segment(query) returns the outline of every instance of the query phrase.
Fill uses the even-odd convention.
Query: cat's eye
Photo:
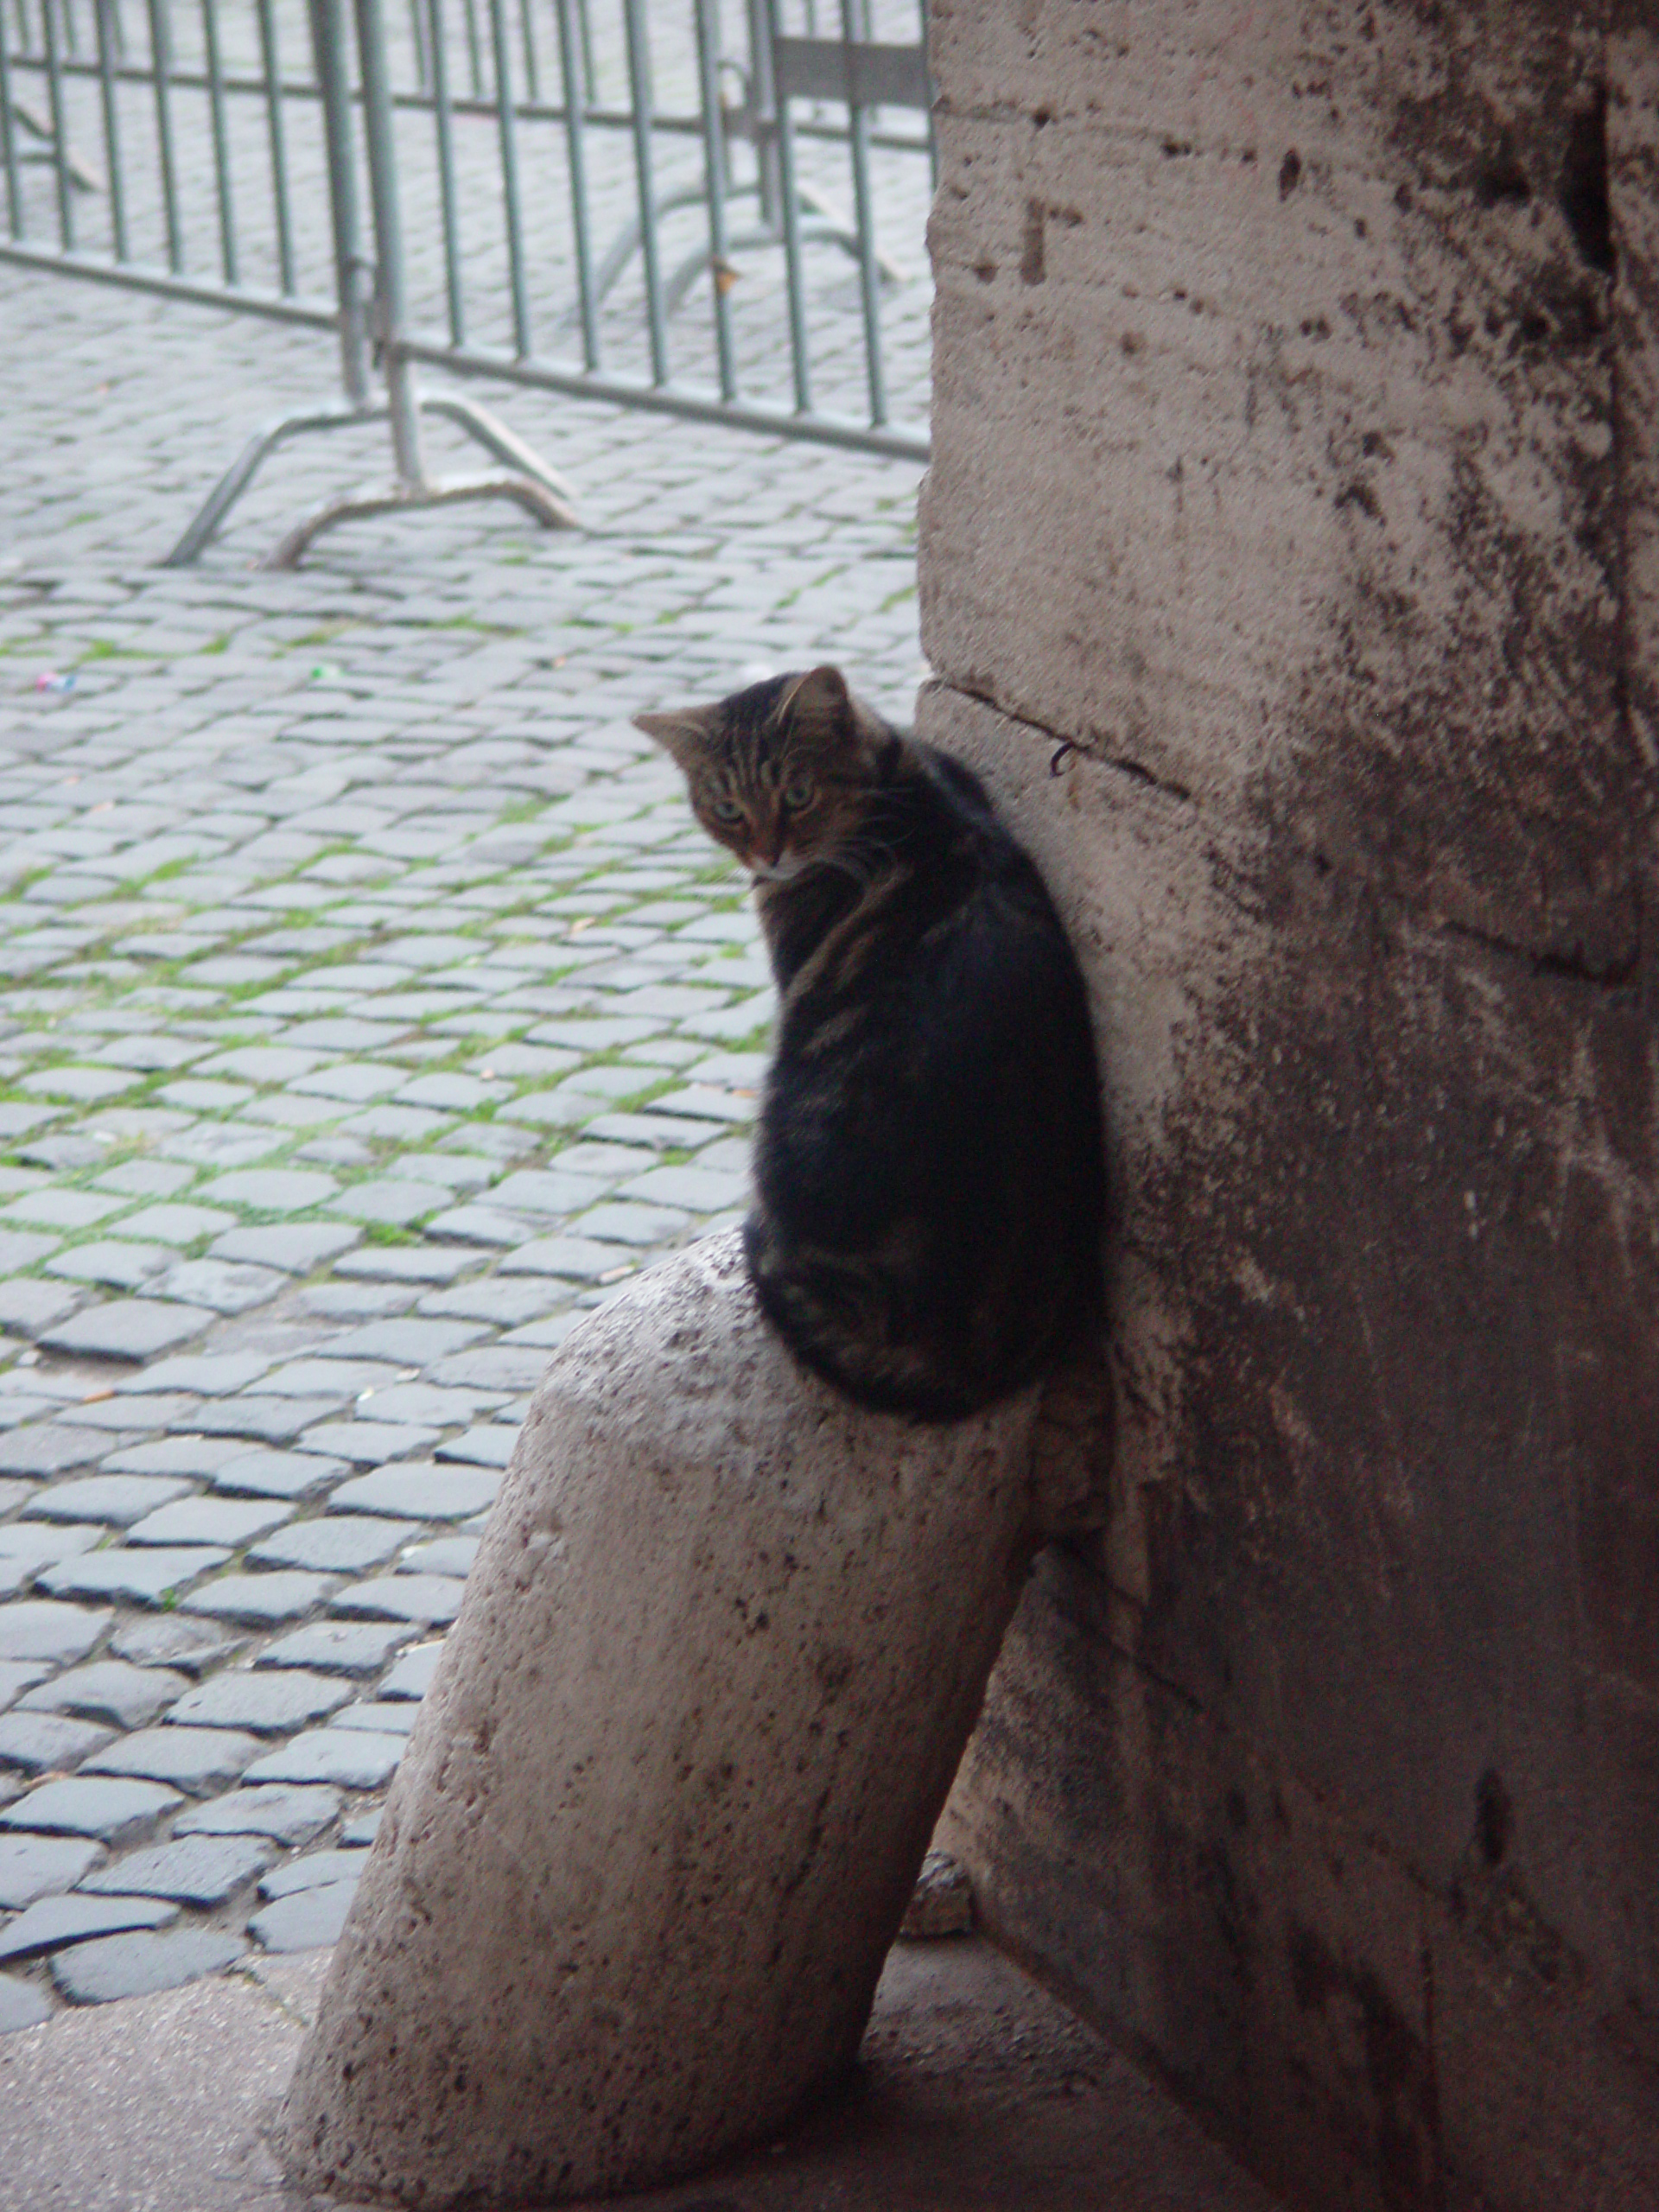
[[[728,823],[733,823],[741,819],[743,810],[734,798],[728,793],[715,793],[709,799],[709,810],[716,820]]]
[[[804,811],[813,804],[816,797],[815,787],[810,780],[793,779],[785,785],[783,794],[785,803],[793,812]]]

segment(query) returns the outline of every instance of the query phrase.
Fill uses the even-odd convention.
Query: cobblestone
[[[16,358],[54,366],[10,385],[0,433],[0,949],[12,1033],[0,1041],[0,1694],[10,1720],[92,1728],[80,1768],[57,1779],[0,1778],[0,1940],[26,1931],[8,1979],[34,2011],[214,1972],[244,1951],[333,1940],[350,1879],[283,1890],[284,1866],[368,1841],[534,1382],[586,1302],[744,1205],[746,1148],[772,1002],[742,884],[689,818],[679,775],[630,725],[635,711],[836,657],[883,709],[906,719],[919,670],[911,568],[915,467],[729,435],[513,391],[501,411],[576,478],[588,532],[542,535],[489,505],[352,526],[287,577],[245,566],[296,507],[384,463],[382,431],[284,448],[194,571],[152,566],[256,418],[330,389],[327,341],[163,302],[0,270],[0,311]],[[170,1851],[232,1846],[219,1878],[154,1872]],[[177,1913],[150,1926],[25,1916],[67,1891],[64,1910]],[[73,670],[72,692],[35,692],[45,668]]]

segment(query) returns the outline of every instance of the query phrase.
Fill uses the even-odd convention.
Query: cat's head
[[[806,673],[772,678],[708,706],[638,715],[634,726],[665,747],[687,776],[692,808],[702,827],[763,880],[783,880],[848,844],[861,825],[893,738],[878,716],[852,696],[838,669],[823,665]]]

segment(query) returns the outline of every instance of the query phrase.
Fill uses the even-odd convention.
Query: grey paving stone
[[[138,1158],[123,1162],[96,1179],[99,1186],[127,1197],[165,1199],[172,1197],[194,1180],[194,1171],[185,1166],[148,1158]]]
[[[168,1900],[138,1897],[94,1897],[82,1894],[42,1898],[0,1930],[0,1959],[23,1959],[99,1936],[167,1925],[177,1919],[180,1907]]]
[[[424,1697],[430,1686],[443,1647],[442,1640],[420,1643],[404,1655],[388,1674],[380,1687],[379,1694],[382,1700],[404,1700],[417,1702]]]
[[[391,1651],[407,1637],[407,1629],[381,1624],[321,1621],[309,1624],[264,1649],[253,1662],[257,1669],[314,1668],[323,1673],[359,1677],[378,1673]]]
[[[170,1350],[200,1334],[213,1318],[210,1312],[175,1302],[137,1299],[106,1300],[42,1331],[38,1340],[43,1347],[69,1355],[138,1362]]]
[[[47,1677],[50,1670],[43,1662],[4,1661],[0,1662],[0,1712],[7,1709],[22,1695]]]
[[[195,1834],[131,1853],[83,1878],[78,1887],[85,1893],[157,1896],[201,1907],[218,1905],[270,1865],[276,1853],[270,1840],[250,1835],[220,1836]]]
[[[197,1419],[204,1433],[232,1435],[276,1446],[291,1442],[303,1432],[339,1410],[342,1395],[308,1397],[249,1394],[202,1407]]]
[[[24,1579],[32,1567],[83,1553],[103,1541],[106,1532],[100,1525],[25,1520],[0,1525],[0,1576],[15,1568],[22,1568]]]
[[[31,1501],[29,1514],[32,1518],[66,1522],[85,1522],[128,1526],[188,1491],[193,1485],[181,1476],[101,1473],[51,1487]]]
[[[232,1262],[271,1268],[293,1275],[306,1275],[321,1264],[350,1250],[358,1242],[361,1232],[338,1223],[303,1222],[271,1226],[242,1228],[227,1231],[209,1248],[208,1257]]]
[[[235,1779],[261,1747],[256,1736],[229,1728],[175,1728],[159,1726],[138,1731],[113,1744],[86,1762],[81,1772],[136,1777],[174,1785],[196,1796],[222,1789]]]
[[[97,1463],[109,1448],[109,1437],[99,1430],[48,1421],[0,1436],[0,1472],[26,1475],[47,1475]]]
[[[128,1442],[140,1435],[186,1427],[199,1402],[194,1395],[182,1393],[167,1393],[124,1398],[112,1393],[93,1402],[84,1402],[76,1408],[77,1421]]]
[[[357,1887],[354,1881],[340,1880],[296,1892],[261,1909],[249,1921],[249,1932],[265,1951],[276,1954],[308,1950],[333,1944],[339,1940]]]
[[[431,1424],[439,1427],[471,1422],[480,1407],[487,1407],[499,1393],[442,1389],[418,1382],[409,1382],[379,1389],[355,1407],[356,1421],[365,1425]]]
[[[425,1449],[435,1442],[440,1431],[429,1426],[377,1421],[324,1422],[308,1428],[299,1441],[302,1451],[339,1457],[358,1465],[378,1466],[400,1456]]]
[[[126,1540],[131,1545],[217,1544],[237,1549],[281,1524],[289,1516],[289,1507],[218,1497],[192,1497],[165,1505],[130,1528]]]
[[[85,1608],[64,1602],[36,1599],[11,1601],[0,1608],[0,1660],[46,1661],[57,1665],[69,1664],[83,1657],[100,1638],[113,1616],[108,1608]]]
[[[532,1390],[540,1384],[548,1367],[548,1355],[537,1348],[518,1344],[499,1344],[477,1347],[442,1360],[432,1371],[431,1380],[439,1384],[514,1391]]]
[[[323,1067],[295,1081],[289,1088],[301,1095],[314,1096],[359,1104],[400,1089],[406,1078],[404,1071],[393,1065],[356,1060]]]
[[[230,1551],[219,1547],[194,1546],[99,1551],[57,1564],[42,1571],[36,1578],[41,1586],[56,1595],[91,1598],[118,1597],[137,1604],[156,1605],[230,1559]]]
[[[417,1294],[413,1286],[347,1281],[328,1281],[306,1287],[299,1295],[302,1310],[330,1319],[364,1320],[404,1313],[413,1304]]]
[[[308,1211],[334,1196],[340,1187],[334,1178],[318,1172],[280,1168],[240,1169],[218,1177],[203,1186],[197,1195],[207,1203],[232,1205],[263,1212],[291,1213]]]
[[[221,1396],[248,1388],[272,1364],[270,1357],[263,1353],[210,1351],[168,1358],[153,1363],[139,1375],[124,1377],[116,1384],[115,1395],[123,1401],[150,1393],[185,1392],[206,1396]]]
[[[457,1319],[404,1318],[374,1322],[343,1333],[329,1344],[329,1357],[385,1360],[399,1366],[421,1366],[474,1344],[488,1332],[485,1325]]]
[[[67,1999],[73,2004],[101,2003],[174,1988],[226,1967],[245,1954],[248,1947],[241,1935],[215,1929],[192,1927],[121,1935],[78,1944],[54,1956],[51,1964],[52,1979]]]
[[[622,1202],[607,1202],[576,1217],[570,1224],[572,1234],[640,1248],[659,1245],[680,1236],[690,1224],[690,1217],[682,1211]]]
[[[272,1869],[261,1878],[257,1891],[266,1901],[297,1894],[308,1890],[341,1883],[356,1884],[367,1861],[368,1853],[361,1849],[332,1848],[308,1853]]]
[[[480,1541],[478,1536],[457,1535],[412,1546],[397,1565],[398,1573],[429,1573],[464,1578],[470,1573]]]
[[[435,1446],[433,1457],[440,1462],[456,1462],[505,1470],[517,1440],[517,1431],[495,1425],[480,1425]]]
[[[248,1087],[213,1079],[188,1077],[161,1087],[156,1094],[170,1105],[191,1113],[219,1113],[245,1103],[251,1095]]]
[[[137,1665],[167,1665],[194,1675],[230,1658],[246,1640],[210,1623],[175,1614],[143,1617],[123,1624],[111,1639],[111,1652]]]
[[[330,1211],[355,1219],[404,1225],[448,1205],[451,1193],[446,1189],[400,1178],[389,1178],[355,1184],[329,1203]]]
[[[16,1710],[0,1715],[0,1764],[31,1775],[73,1767],[111,1739],[110,1727],[60,1714]]]
[[[388,1465],[373,1472],[349,1479],[335,1489],[329,1500],[329,1513],[404,1516],[413,1522],[462,1518],[493,1503],[502,1476],[493,1469],[422,1461]]]
[[[589,1207],[603,1196],[606,1185],[599,1177],[555,1167],[551,1169],[527,1169],[516,1172],[494,1187],[491,1198],[497,1206],[535,1215],[565,1216]]]
[[[286,1276],[278,1269],[232,1262],[210,1255],[175,1263],[150,1285],[156,1296],[181,1301],[224,1315],[238,1314],[269,1302],[286,1287]]]
[[[250,1767],[244,1779],[250,1783],[323,1783],[353,1790],[377,1789],[391,1779],[405,1748],[404,1737],[324,1728],[308,1732]]]
[[[385,1561],[418,1528],[419,1523],[331,1512],[324,1518],[297,1521],[254,1548],[248,1554],[251,1564],[298,1567],[328,1573],[357,1573]]]
[[[381,1809],[376,1807],[358,1813],[349,1817],[342,1826],[340,1839],[342,1845],[350,1847],[363,1847],[372,1844],[378,1833],[381,1819]]]
[[[295,1668],[257,1672],[238,1668],[223,1672],[183,1696],[167,1716],[170,1726],[186,1729],[227,1727],[249,1730],[260,1734],[286,1734],[329,1714],[351,1694],[346,1683]]]
[[[216,1491],[295,1500],[316,1495],[348,1471],[348,1461],[308,1452],[243,1449],[218,1470],[213,1478]]]
[[[372,1362],[335,1357],[338,1339],[326,1343],[320,1356],[302,1357],[269,1373],[260,1386],[261,1393],[295,1398],[327,1398],[333,1405],[366,1396],[397,1381],[408,1370],[390,1361]]]
[[[100,1842],[72,1836],[0,1833],[0,1908],[19,1910],[40,1898],[68,1890],[105,1855]]]
[[[122,1234],[142,1240],[152,1239],[168,1245],[183,1246],[235,1227],[237,1217],[223,1210],[191,1204],[174,1204],[150,1205],[121,1223]]]
[[[235,1048],[201,1063],[201,1072],[222,1072],[257,1084],[282,1084],[309,1072],[324,1057],[318,1051],[287,1046],[249,1046]]]
[[[654,1167],[621,1186],[621,1195],[683,1207],[692,1212],[710,1213],[746,1205],[750,1189],[747,1175],[737,1170],[694,1166]]]
[[[106,1456],[100,1465],[105,1474],[122,1473],[210,1478],[217,1471],[246,1452],[246,1446],[236,1439],[210,1438],[188,1433],[166,1436],[140,1444],[124,1446]]]
[[[36,1264],[55,1248],[60,1241],[56,1236],[22,1230],[0,1229],[0,1269],[9,1274]]]
[[[0,2034],[36,2026],[50,2017],[54,2008],[42,1992],[34,1985],[10,1975],[0,1974]]]
[[[190,1810],[175,1819],[174,1835],[247,1834],[264,1835],[282,1845],[292,1847],[309,1841],[334,1822],[342,1801],[339,1790],[321,1785],[268,1785],[239,1789]]]
[[[338,1593],[331,1602],[331,1611],[338,1616],[396,1618],[423,1624],[446,1624],[454,1620],[459,1611],[465,1584],[456,1577],[434,1574],[393,1575],[370,1578]]]
[[[118,1846],[146,1833],[161,1815],[181,1801],[176,1790],[147,1780],[73,1777],[45,1782],[0,1812],[0,1827],[76,1836]]]
[[[99,1661],[70,1670],[25,1694],[19,1701],[22,1709],[68,1713],[121,1729],[140,1728],[188,1688],[188,1677],[181,1672],[162,1667],[141,1668],[118,1658]]]
[[[334,1272],[341,1278],[401,1282],[447,1283],[478,1263],[476,1255],[464,1251],[444,1250],[430,1246],[370,1246],[352,1252],[336,1262]]]
[[[70,1248],[46,1263],[47,1273],[87,1283],[130,1290],[137,1289],[171,1264],[175,1255],[165,1246],[137,1244],[107,1237]]]
[[[447,1071],[421,1075],[392,1094],[399,1103],[444,1110],[467,1112],[493,1095],[493,1087],[471,1075]]]
[[[637,1263],[631,1254],[620,1253],[616,1245],[569,1236],[547,1236],[533,1240],[508,1253],[499,1264],[502,1274],[531,1274],[582,1282],[597,1282],[632,1274]]]
[[[406,1736],[411,1734],[420,1707],[407,1700],[386,1701],[366,1700],[345,1707],[334,1718],[332,1726],[340,1730],[354,1730]]]
[[[440,1242],[474,1248],[480,1251],[507,1249],[529,1240],[537,1227],[524,1216],[511,1213],[496,1205],[471,1204],[447,1209],[432,1216],[424,1225],[424,1236]]]
[[[314,1610],[336,1586],[335,1577],[296,1572],[221,1575],[181,1601],[186,1610],[215,1618],[269,1626],[296,1619]]]
[[[0,1228],[14,1228],[20,1224],[77,1230],[94,1225],[123,1208],[125,1199],[90,1191],[50,1186],[28,1193],[0,1209]]]
[[[31,1338],[74,1311],[80,1305],[83,1294],[66,1283],[24,1278],[0,1281],[0,1332]]]

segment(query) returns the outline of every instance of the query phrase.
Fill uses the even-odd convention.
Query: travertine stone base
[[[734,1234],[706,1240],[601,1310],[568,1341],[537,1395],[387,1811],[280,2123],[283,2154],[309,2184],[429,2207],[477,2201],[499,2206],[647,2184],[687,2172],[776,2126],[849,2064],[1046,1510],[1033,1492],[1034,1393],[946,1428],[859,1412],[798,1367],[758,1316]]]

